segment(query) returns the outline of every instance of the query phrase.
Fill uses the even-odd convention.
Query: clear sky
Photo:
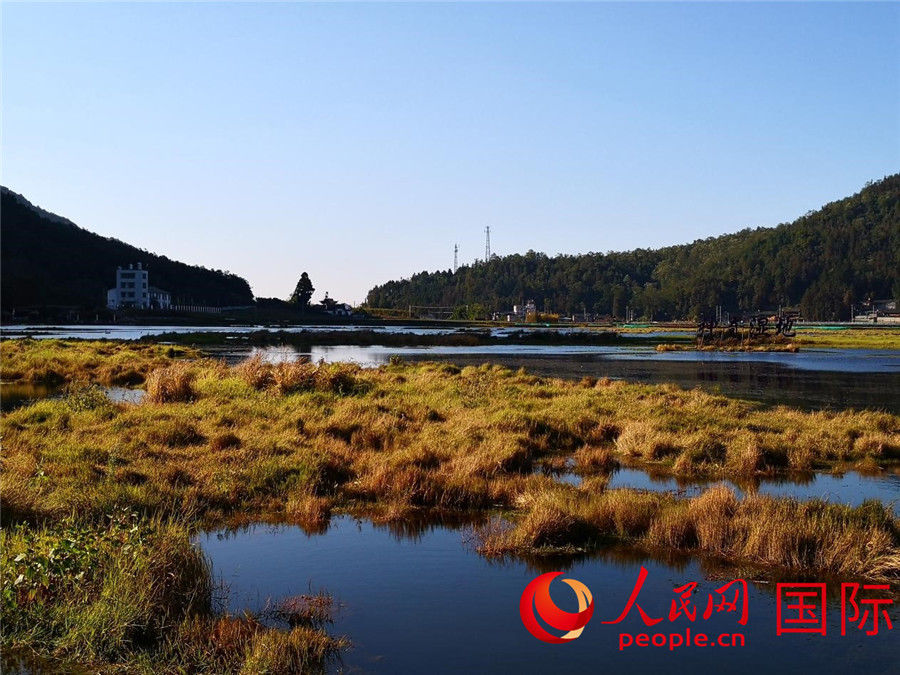
[[[18,4],[2,3],[2,183],[90,230],[181,260],[232,271],[247,278],[257,295],[287,297],[302,271],[309,271],[318,293],[360,302],[371,285],[420,271],[451,268],[453,243],[459,243],[461,263],[484,255],[484,225],[491,225],[494,253],[540,250],[550,254],[655,247],[792,219],[900,168],[900,4],[260,4]]]

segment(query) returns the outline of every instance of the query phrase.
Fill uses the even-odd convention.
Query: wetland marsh
[[[3,574],[6,587],[71,540],[66,572],[88,574],[91,584],[50,592],[39,576],[6,597],[4,623],[14,619],[16,630],[4,632],[4,645],[68,663],[151,671],[187,663],[195,670],[236,671],[261,667],[283,673],[297,667],[396,670],[441,638],[438,624],[479,625],[460,596],[439,612],[443,622],[422,624],[417,647],[405,654],[379,627],[429,591],[439,605],[474,578],[490,615],[505,611],[502,589],[550,568],[576,569],[596,590],[635,577],[642,564],[659,574],[658,591],[674,578],[745,575],[762,585],[751,593],[761,622],[772,617],[767,584],[782,578],[888,581],[900,579],[900,525],[895,512],[900,451],[900,419],[890,411],[864,408],[818,409],[735,398],[702,390],[592,376],[561,378],[500,366],[415,361],[389,353],[381,364],[310,362],[294,347],[244,349],[224,354],[183,345],[52,340],[3,341],[0,374],[5,382],[54,383],[56,393],[8,409],[2,423]],[[439,671],[474,666],[487,657],[448,648]],[[171,564],[152,547],[194,560],[190,579],[162,572]],[[329,611],[284,613],[278,604],[300,596]],[[103,388],[126,377],[141,397],[112,399]],[[511,618],[495,630],[502,643],[518,642],[521,626]],[[140,580],[166,596],[164,603],[128,590]],[[391,600],[362,599],[363,587],[391,588]],[[850,659],[851,641],[829,646],[830,659]],[[109,543],[135,538],[127,564]],[[866,653],[874,662],[891,649],[890,635]],[[389,573],[373,562],[379,555],[393,561]],[[804,357],[800,354],[758,354],[768,359]],[[404,582],[418,598],[402,600]],[[762,637],[753,651],[774,648]],[[644,668],[657,657],[641,655]],[[515,667],[515,658],[493,665]]]

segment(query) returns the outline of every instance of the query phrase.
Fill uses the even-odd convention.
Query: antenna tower
[[[485,233],[486,237],[485,242],[485,262],[489,262],[491,257],[490,242],[490,226],[485,227]]]
[[[454,244],[453,270],[454,274],[457,272],[458,266],[458,244]]]

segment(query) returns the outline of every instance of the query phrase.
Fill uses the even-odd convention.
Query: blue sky
[[[494,253],[540,250],[551,254],[655,247],[792,219],[900,169],[900,4],[613,4],[20,4],[2,3],[2,182],[39,205],[96,232],[184,261],[233,271],[247,278],[257,295],[286,297],[304,269],[322,294],[360,302],[371,285],[420,271],[450,268],[453,243],[459,243],[461,263],[483,255],[484,225],[491,225]]]

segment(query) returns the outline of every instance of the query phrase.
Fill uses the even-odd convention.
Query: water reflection
[[[0,387],[0,411],[5,413],[33,403],[43,399],[61,398],[66,395],[68,389],[63,385],[54,386],[39,384],[2,383]],[[121,403],[136,404],[142,401],[146,393],[143,389],[137,389],[115,386],[96,388],[103,392],[112,403]]]
[[[633,488],[661,492],[670,492],[687,497],[696,496],[713,484],[722,483],[730,487],[741,497],[747,494],[757,493],[779,497],[792,497],[800,500],[821,499],[831,502],[857,506],[869,499],[876,499],[893,508],[894,512],[900,515],[900,476],[895,471],[871,476],[864,476],[856,472],[848,472],[843,474],[805,473],[794,472],[772,477],[753,477],[739,483],[725,480],[706,481],[693,479],[682,479],[637,469],[623,467],[613,472],[607,488]]]
[[[327,588],[341,608],[332,631],[350,636],[355,648],[344,656],[343,668],[351,672],[484,672],[539,672],[596,669],[598,663],[611,672],[645,672],[667,668],[721,668],[724,663],[730,672],[757,672],[761,663],[774,670],[832,671],[852,668],[884,673],[892,670],[898,642],[893,631],[870,637],[858,631],[841,638],[839,607],[830,601],[827,636],[775,635],[775,601],[772,584],[748,583],[749,623],[739,627],[734,614],[714,613],[709,620],[692,623],[683,617],[670,624],[666,618],[664,631],[703,630],[711,635],[743,631],[748,639],[738,658],[725,659],[714,650],[617,649],[619,632],[646,633],[647,628],[634,611],[619,625],[602,624],[620,615],[642,565],[649,571],[638,601],[650,616],[667,616],[675,587],[696,580],[698,605],[724,581],[752,572],[686,556],[657,556],[613,546],[589,556],[489,562],[464,545],[465,530],[442,527],[417,529],[414,538],[398,537],[396,531],[344,516],[333,519],[326,534],[312,537],[295,527],[249,527],[223,536],[215,532],[200,535],[197,540],[230,590],[227,602],[230,611],[261,610],[269,602],[315,589]],[[553,568],[581,581],[591,589],[596,602],[595,617],[580,638],[562,648],[537,642],[522,627],[517,605],[523,588],[536,574]],[[573,600],[560,593],[557,602],[570,612]],[[889,610],[896,625],[897,606]]]
[[[7,412],[45,398],[61,395],[62,389],[59,387],[52,387],[47,385],[27,384],[2,383],[0,386],[0,411]]]
[[[887,471],[865,475],[854,471],[839,474],[835,473],[803,472],[794,471],[768,476],[749,476],[739,480],[707,479],[692,477],[673,476],[669,471],[652,467],[620,467],[607,474],[595,474],[606,479],[601,489],[627,488],[657,492],[667,492],[679,497],[695,497],[713,485],[722,484],[728,486],[741,498],[749,494],[757,494],[792,498],[804,501],[820,499],[833,503],[857,506],[870,499],[879,500],[900,516],[900,468],[893,467]],[[538,463],[534,471],[576,487],[581,486],[585,477],[575,470],[574,460],[570,458],[563,464]]]
[[[330,518],[315,526],[282,520],[263,522],[238,518],[221,523],[209,531],[218,539],[224,540],[236,538],[262,530],[275,533],[286,527],[293,528],[309,537],[326,534],[333,525],[350,519],[360,531],[365,523],[377,530],[387,532],[397,541],[418,541],[428,534],[438,530],[445,530],[467,532],[484,525],[491,517],[483,511],[444,511],[433,509],[426,511],[412,510],[404,514],[402,519],[387,517],[376,508],[364,508],[354,509],[353,515]]]
[[[482,362],[514,357],[536,361],[544,357],[552,361],[562,359],[584,363],[602,361],[628,361],[642,363],[623,366],[638,372],[650,362],[674,364],[694,363],[713,364],[728,364],[731,378],[743,380],[759,364],[775,364],[783,367],[777,372],[801,371],[860,373],[900,373],[900,352],[893,350],[855,349],[806,349],[798,353],[758,352],[657,352],[653,347],[612,345],[575,345],[501,344],[469,346],[390,346],[368,345],[319,345],[312,342],[305,345],[207,347],[207,351],[231,361],[238,361],[250,355],[258,354],[273,362],[303,359],[334,361],[351,361],[363,366],[374,367],[387,363],[392,355],[412,360],[423,359],[478,359]],[[764,379],[761,384],[771,384]]]

